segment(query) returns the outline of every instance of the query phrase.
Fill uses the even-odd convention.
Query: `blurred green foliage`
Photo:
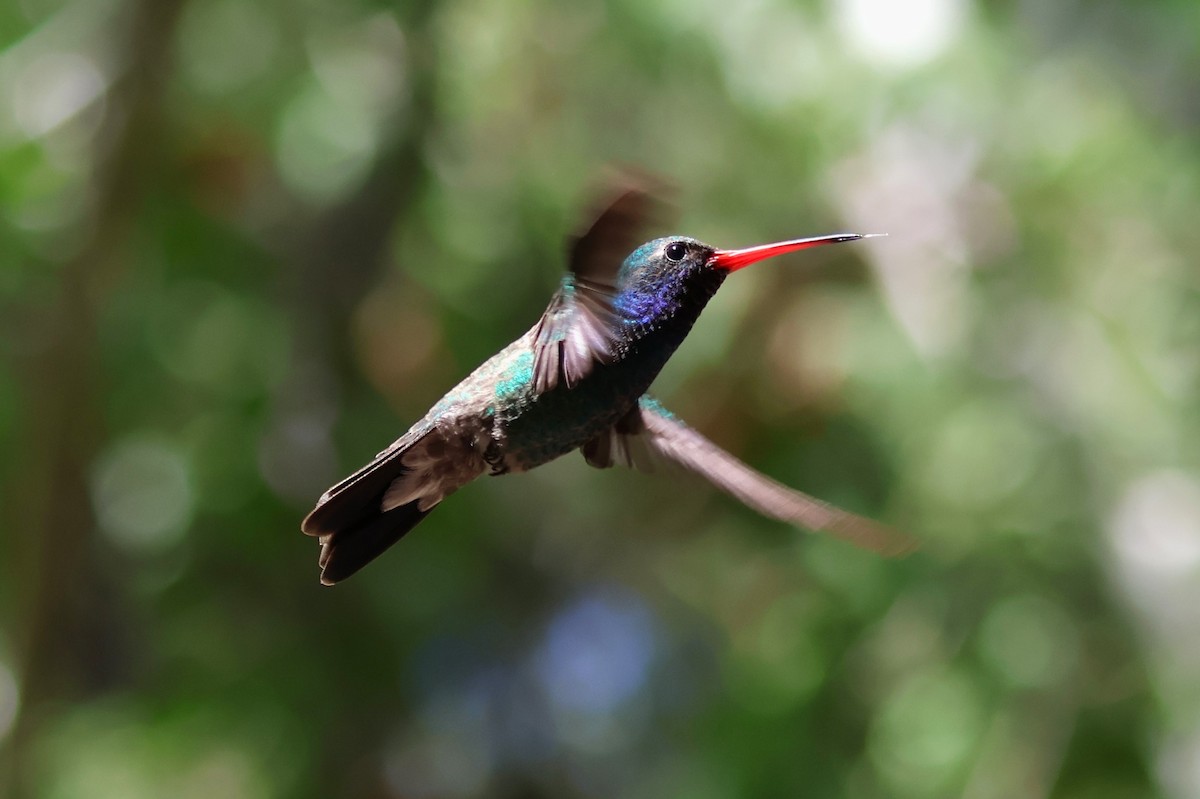
[[[1200,285],[1194,257],[1200,250],[1200,3],[883,0],[412,2],[237,0],[12,0],[0,6],[0,465],[6,522],[0,564],[0,792],[23,797],[912,797],[1192,797],[1200,795]],[[457,379],[536,320],[562,267],[561,246],[605,163],[641,164],[673,182],[678,230],[725,247],[851,228],[891,236],[771,263],[732,278],[658,382],[657,393],[680,415],[775,478],[917,533],[924,549],[892,562],[761,519],[685,476],[595,472],[574,456],[527,475],[480,481],[456,495],[382,560],[335,590],[317,586],[316,547],[297,525],[324,487],[377,452]]]

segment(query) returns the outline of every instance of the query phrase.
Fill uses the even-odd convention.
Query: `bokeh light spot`
[[[177,377],[221,393],[237,396],[251,396],[263,391],[281,379],[287,367],[288,331],[278,312],[269,306],[241,297],[222,287],[201,281],[187,281],[171,287],[151,317],[147,332],[149,343],[165,369]]]
[[[120,440],[100,458],[94,470],[92,482],[92,498],[100,526],[115,544],[133,550],[159,550],[175,544],[183,533],[193,513],[193,495],[188,463],[179,448],[158,438],[136,436]]]
[[[1074,669],[1078,658],[1078,632],[1070,617],[1055,603],[1036,595],[1021,595],[1003,599],[995,604],[983,621],[980,642],[981,653],[997,672],[1014,684],[1025,687],[1042,687],[1060,682]]]
[[[1111,527],[1114,543],[1121,558],[1131,563],[1150,577],[1178,575],[1194,572],[1200,565],[1200,483],[1181,472],[1166,471],[1147,476],[1133,483],[1123,497],[1114,515]]]
[[[928,450],[924,480],[930,492],[957,506],[976,508],[994,505],[1018,490],[1032,475],[1043,454],[1042,439],[1029,419],[1006,403],[981,400],[961,406],[946,416]]]
[[[937,795],[959,775],[975,748],[982,731],[984,716],[981,698],[976,687],[966,675],[951,669],[916,674],[900,686],[886,702],[876,717],[871,731],[870,754],[882,776],[900,792]]]
[[[107,86],[105,78],[93,61],[79,53],[46,53],[28,65],[17,84],[14,100],[14,109],[17,121],[25,134],[31,138],[41,137],[59,127],[101,97]]]
[[[537,671],[552,702],[563,708],[599,714],[607,713],[639,691],[645,683],[654,654],[654,627],[649,611],[641,601],[632,595],[603,591],[586,596],[563,610],[551,621],[536,657]]]
[[[354,189],[365,175],[370,166],[378,145],[378,132],[370,116],[363,108],[331,94],[319,82],[311,82],[287,105],[278,130],[276,153],[281,175],[287,184],[299,194],[315,202],[330,202]]]
[[[58,767],[44,773],[38,795],[58,799],[70,797],[120,797],[124,799],[155,799],[166,796],[190,799],[219,796],[229,799],[257,799],[271,795],[267,788],[266,774],[254,760],[245,741],[228,724],[220,725],[221,736],[210,731],[219,720],[198,714],[177,714],[152,721],[125,703],[113,701],[82,704],[64,717],[58,718],[41,740],[41,755],[51,757]]]
[[[845,38],[864,58],[877,66],[900,69],[914,67],[929,62],[947,49],[959,34],[965,21],[964,0],[905,0],[899,3],[892,0],[839,0],[837,7],[838,17]]]

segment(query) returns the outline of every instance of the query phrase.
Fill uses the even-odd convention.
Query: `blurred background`
[[[1035,0],[588,0],[567,4],[538,0],[8,0],[0,5],[0,542],[0,795],[56,797],[856,797],[1200,797],[1200,278],[1200,4],[1187,0],[1042,3]],[[535,322],[563,269],[562,246],[607,164],[644,166],[675,184],[676,231],[726,247],[852,229],[891,237],[776,260],[731,278],[658,382],[656,394],[701,431],[777,479],[917,534],[924,548],[895,562],[765,520],[686,476],[590,470],[575,454],[531,474],[481,480],[458,493],[382,560],[333,590],[317,585],[317,547],[297,526],[322,490],[390,442],[461,376]]]

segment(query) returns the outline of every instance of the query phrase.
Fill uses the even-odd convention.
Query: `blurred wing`
[[[643,407],[636,405],[614,425],[587,442],[581,447],[581,451],[588,464],[597,468],[608,468],[617,465],[633,468],[646,472],[655,471],[655,453],[651,437],[646,434],[646,427],[642,419]],[[643,397],[642,402],[654,402],[648,397]]]
[[[586,231],[571,241],[569,247],[569,272],[535,330],[534,351],[534,388],[539,393],[555,387],[561,381],[572,387],[591,371],[595,363],[609,363],[615,358],[621,322],[613,304],[617,291],[618,273],[625,258],[644,241],[645,231],[657,205],[649,190],[649,182],[627,179],[627,183]]]
[[[655,193],[663,190],[651,177],[637,175],[625,175],[620,181],[621,185],[610,190],[609,200],[586,231],[571,238],[568,243],[569,271],[577,278],[613,289],[621,264],[632,251],[645,242],[645,230],[661,210],[662,206]]]
[[[705,478],[714,485],[763,515],[815,531],[828,533],[861,547],[889,556],[906,554],[917,547],[914,539],[882,524],[838,508],[780,483],[762,474],[722,449],[676,418],[650,397],[643,396],[636,407],[612,429],[584,446],[584,455],[591,465],[603,468],[617,463],[638,466],[638,452],[645,450],[679,465]]]
[[[575,385],[592,371],[593,365],[613,362],[617,354],[620,320],[613,306],[614,293],[609,288],[567,275],[534,332],[533,355],[534,390],[540,394],[556,387],[561,380],[569,387]]]

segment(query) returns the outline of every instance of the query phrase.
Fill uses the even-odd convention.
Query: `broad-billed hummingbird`
[[[304,533],[320,538],[321,583],[331,585],[350,576],[399,540],[448,495],[483,474],[498,475],[529,470],[578,448],[592,467],[644,466],[657,457],[684,466],[764,515],[816,531],[825,531],[888,555],[909,549],[908,538],[869,519],[839,509],[763,476],[686,425],[645,392],[688,333],[704,307],[730,273],[764,259],[794,251],[868,237],[861,234],[836,234],[731,250],[719,249],[685,236],[670,236],[643,243],[642,229],[655,204],[649,191],[627,186],[569,248],[569,270],[540,320],[526,333],[480,366],[434,405],[427,415],[366,465],[325,492],[301,525]]]

